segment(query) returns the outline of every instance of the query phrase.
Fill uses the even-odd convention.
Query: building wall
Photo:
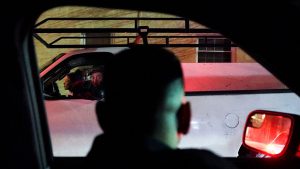
[[[100,8],[72,7],[62,7],[58,8],[51,9],[43,13],[38,19],[37,23],[48,17],[174,17],[176,16],[147,12],[134,11],[126,10],[113,10]],[[116,22],[108,21],[104,22],[90,21],[61,21],[59,22],[46,22],[48,23],[39,27],[40,28],[46,27],[53,28],[62,28],[68,27],[81,28],[85,25],[89,25],[89,28],[103,27],[104,23],[108,27],[118,27],[122,28],[130,26],[134,24],[127,21],[121,22]],[[46,62],[61,53],[70,51],[75,49],[68,48],[64,49],[48,49],[37,40],[34,37],[34,42],[36,50],[37,57],[39,68]],[[168,48],[172,51],[179,57],[181,61],[189,63],[197,61],[197,52],[196,48]],[[174,27],[182,27],[185,25],[182,23],[171,22],[161,21],[142,21],[139,26],[146,25],[150,25],[150,27],[156,27],[157,25],[171,28]],[[233,61],[240,62],[252,62],[253,60],[244,52],[237,48]],[[60,36],[57,34],[39,34],[49,42],[51,42]],[[191,28],[205,28],[204,26],[193,22],[189,24]],[[197,39],[187,39],[180,42],[181,43],[197,43]],[[69,40],[67,43],[80,44],[80,40],[78,39],[76,40]],[[79,34],[66,34],[69,36],[82,36]],[[113,43],[122,43],[115,40],[113,40]],[[155,40],[157,41],[152,43],[158,43],[163,40]],[[63,43],[67,41],[61,42]]]
[[[237,54],[237,58],[236,62],[255,62],[255,60],[251,58],[248,54],[241,49],[239,48],[237,48],[237,52],[236,56]]]

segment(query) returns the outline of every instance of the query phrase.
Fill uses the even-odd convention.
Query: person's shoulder
[[[222,158],[212,152],[204,149],[176,149],[175,151],[178,155],[189,156],[193,156],[197,158],[202,157],[208,157],[213,158],[220,159]]]
[[[232,164],[232,163],[221,157],[215,154],[210,151],[197,149],[177,149],[175,150],[166,152],[162,154],[162,155],[166,157],[165,161],[173,161],[172,165],[174,165],[174,168],[193,168],[197,167],[204,169],[237,169],[237,167]]]

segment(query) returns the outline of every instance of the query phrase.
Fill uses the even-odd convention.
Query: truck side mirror
[[[290,142],[294,125],[294,119],[292,115],[284,113],[270,111],[262,110],[256,110],[251,112],[247,119],[243,137],[243,146],[249,149],[258,153],[264,154],[271,157],[279,157],[284,155],[287,149]]]

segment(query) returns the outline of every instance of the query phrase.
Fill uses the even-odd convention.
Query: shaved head
[[[117,54],[106,67],[104,73],[105,79],[104,83],[105,93],[105,98],[106,110],[100,115],[99,119],[101,127],[105,130],[116,130],[120,131],[120,128],[130,130],[131,132],[144,133],[150,133],[157,129],[163,119],[165,124],[165,118],[171,114],[173,118],[180,107],[184,93],[183,88],[183,82],[181,66],[180,62],[174,54],[164,49],[155,47],[141,46],[125,50]]]

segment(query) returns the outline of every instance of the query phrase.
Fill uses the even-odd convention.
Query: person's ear
[[[183,102],[178,112],[177,113],[178,129],[178,133],[187,134],[189,130],[191,118],[191,113],[190,104],[189,102],[185,102],[184,104]]]

